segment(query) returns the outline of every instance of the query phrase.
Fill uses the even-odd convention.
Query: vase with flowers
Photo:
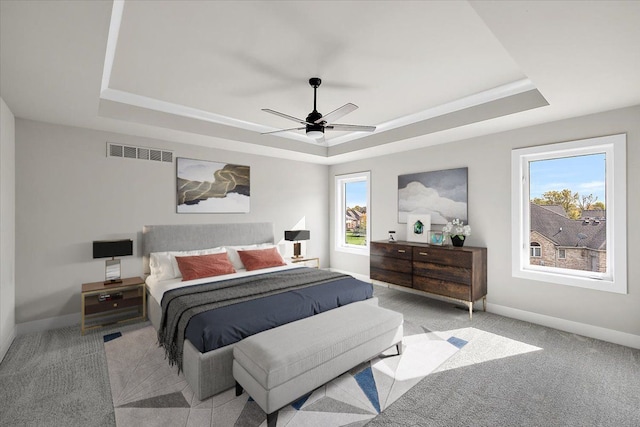
[[[443,228],[443,234],[450,236],[453,246],[462,247],[467,236],[471,235],[471,229],[469,225],[464,225],[464,222],[457,218],[446,224]]]

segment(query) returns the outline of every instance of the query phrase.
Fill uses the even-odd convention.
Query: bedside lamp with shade
[[[294,254],[293,259],[301,258],[301,245],[300,241],[305,240],[310,240],[310,230],[291,230],[289,231],[285,231],[284,239],[287,241],[294,241]]]
[[[133,240],[129,239],[122,239],[120,240],[107,240],[93,241],[93,258],[112,258],[105,261],[105,284],[115,284],[122,283],[121,276],[121,267],[120,260],[114,257],[133,255]]]

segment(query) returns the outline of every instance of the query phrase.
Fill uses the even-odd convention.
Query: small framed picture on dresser
[[[444,242],[444,237],[443,232],[429,230],[429,244],[434,245],[442,246]]]
[[[431,218],[429,214],[407,214],[407,229],[406,240],[410,242],[414,242],[429,243],[429,231],[431,227]]]

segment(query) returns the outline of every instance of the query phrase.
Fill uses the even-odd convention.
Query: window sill
[[[363,248],[353,247],[343,246],[339,246],[335,248],[336,252],[340,252],[352,254],[356,255],[369,256],[370,251],[368,246]]]
[[[587,277],[581,277],[569,274],[562,274],[545,271],[537,271],[526,269],[515,269],[511,272],[513,277],[518,278],[557,284],[601,291],[622,294],[627,294],[627,284],[625,280],[613,280],[605,278]]]

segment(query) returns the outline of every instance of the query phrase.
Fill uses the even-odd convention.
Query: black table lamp
[[[105,260],[105,284],[113,284],[122,283],[121,276],[121,268],[120,259],[116,260],[115,257],[120,256],[128,256],[133,255],[133,241],[130,239],[124,239],[120,240],[109,240],[93,241],[93,258],[111,258],[111,260]]]
[[[293,259],[301,258],[301,243],[298,241],[305,240],[310,240],[310,230],[292,230],[290,231],[285,231],[285,235],[284,239],[287,241],[294,241],[294,254]]]

